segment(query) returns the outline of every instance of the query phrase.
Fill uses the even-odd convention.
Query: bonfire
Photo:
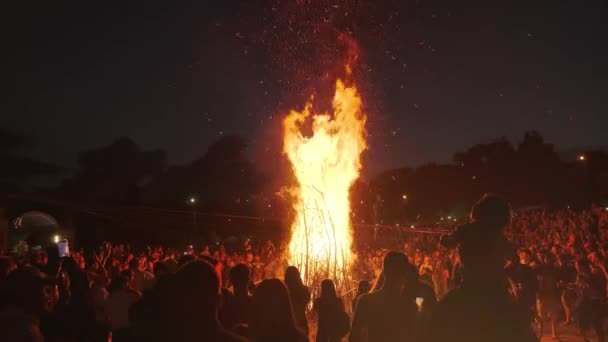
[[[351,249],[353,236],[350,215],[349,190],[359,176],[361,167],[360,155],[366,149],[365,132],[366,117],[362,110],[362,102],[355,85],[338,79],[335,84],[335,93],[332,103],[333,113],[312,113],[312,100],[307,103],[302,111],[292,110],[284,120],[284,138],[283,151],[289,160],[298,185],[289,190],[293,197],[293,207],[295,213],[291,227],[291,239],[289,245],[289,262],[299,268],[304,282],[310,286],[318,286],[323,279],[329,278],[335,281],[338,289],[345,291],[351,287],[350,276],[353,257]],[[312,134],[303,134],[303,128],[307,125],[312,128]],[[351,70],[347,66],[347,74]]]

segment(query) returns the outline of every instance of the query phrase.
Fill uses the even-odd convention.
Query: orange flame
[[[290,192],[296,197],[293,204],[296,214],[291,226],[292,235],[289,247],[289,262],[300,269],[304,282],[308,284],[319,284],[322,279],[329,278],[335,281],[338,288],[344,289],[349,277],[353,257],[351,251],[352,235],[350,215],[349,189],[358,177],[361,168],[360,155],[366,148],[366,142],[364,137],[366,117],[362,110],[362,102],[355,86],[346,86],[342,80],[338,79],[332,105],[334,114],[311,114],[312,106],[311,102],[307,103],[303,111],[292,110],[284,120],[284,142],[283,151],[291,162],[292,169],[298,181],[298,186]],[[301,129],[308,119],[312,122],[312,137],[304,136]],[[347,65],[347,74],[351,70]]]

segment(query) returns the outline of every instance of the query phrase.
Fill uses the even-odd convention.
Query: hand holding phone
[[[69,256],[69,244],[67,239],[62,239],[64,240],[60,240],[57,244],[58,249],[58,253],[60,258],[67,257]]]

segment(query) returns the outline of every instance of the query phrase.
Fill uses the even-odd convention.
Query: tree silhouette
[[[63,181],[57,191],[62,197],[99,202],[126,203],[139,203],[139,189],[142,183],[160,175],[166,166],[166,157],[165,152],[160,150],[150,151],[144,151],[134,142],[129,138],[120,138],[108,145],[99,148],[81,152],[78,158],[79,170],[75,175]]]
[[[156,179],[147,186],[144,193],[145,201],[152,204],[160,204],[174,206],[183,206],[186,199],[193,195],[197,197],[199,209],[242,212],[246,208],[253,209],[254,196],[259,192],[263,182],[263,178],[253,165],[246,157],[246,142],[239,136],[224,136],[210,146],[203,157],[195,160],[189,164],[170,167],[166,173]]]
[[[63,169],[57,165],[29,158],[18,154],[15,150],[33,146],[33,142],[28,138],[0,127],[0,189],[6,191],[22,191],[29,181],[37,177],[46,176],[58,175]]]
[[[446,165],[434,164],[423,165],[416,168],[405,168],[389,170],[371,180],[365,194],[356,193],[354,205],[357,222],[392,224],[397,223],[418,223],[423,224],[436,222],[440,217],[456,213],[463,213],[482,193],[491,192],[501,194],[517,207],[543,205],[587,205],[592,201],[599,203],[608,199],[608,153],[601,151],[592,151],[584,152],[585,160],[568,161],[560,159],[553,145],[546,143],[540,133],[532,131],[525,133],[521,142],[515,146],[504,137],[487,143],[476,144],[463,151],[454,154],[454,163]]]
[[[585,184],[587,193],[595,203],[608,204],[608,154],[606,151],[598,150],[591,150],[581,154],[585,156],[585,160],[577,160],[576,167],[586,180]]]

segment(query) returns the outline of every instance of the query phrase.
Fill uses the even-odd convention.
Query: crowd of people
[[[138,251],[127,244],[104,244],[89,253],[79,251],[61,259],[52,248],[47,250],[31,249],[24,255],[0,256],[0,340],[12,341],[308,341],[310,337],[323,342],[340,341],[347,336],[352,341],[537,341],[531,322],[549,322],[551,334],[557,338],[558,325],[576,324],[584,340],[592,329],[599,340],[604,341],[604,309],[608,291],[608,211],[597,208],[585,211],[533,209],[513,214],[500,198],[486,195],[472,210],[470,223],[463,224],[450,235],[412,233],[400,236],[389,246],[378,246],[371,242],[357,244],[351,298],[338,292],[333,281],[327,278],[317,288],[304,285],[297,268],[289,265],[285,255],[286,245],[268,241],[260,244],[246,240],[237,247],[218,244],[183,250],[151,246]]]

